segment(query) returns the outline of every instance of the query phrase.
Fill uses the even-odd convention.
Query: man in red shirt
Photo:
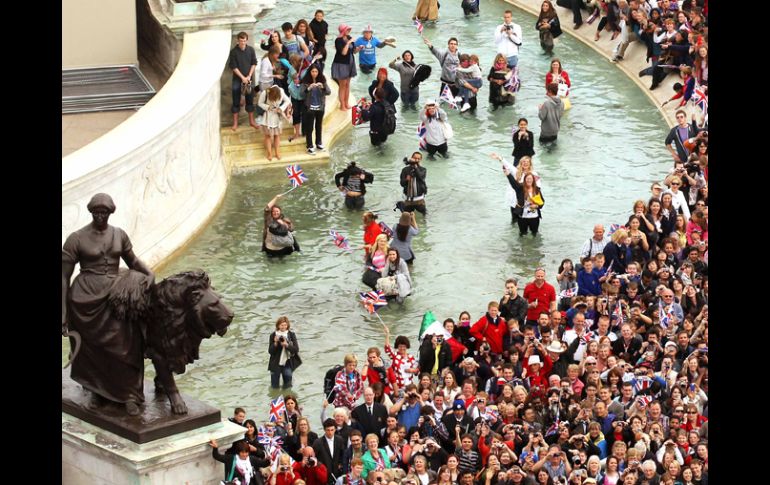
[[[302,461],[295,461],[292,467],[295,475],[305,481],[306,485],[327,485],[327,470],[324,464],[319,462],[315,455],[314,449],[310,446],[306,446],[302,451]]]
[[[489,345],[491,353],[499,355],[503,353],[503,337],[506,333],[508,329],[505,320],[499,316],[499,303],[495,301],[491,301],[488,305],[488,312],[483,316],[471,327],[470,332],[471,336],[475,337],[477,350],[485,342]]]
[[[537,320],[540,313],[543,312],[549,313],[557,308],[555,288],[545,281],[545,270],[542,268],[537,268],[535,272],[535,277],[534,281],[526,285],[523,296],[528,301],[527,321],[527,325],[537,325]]]

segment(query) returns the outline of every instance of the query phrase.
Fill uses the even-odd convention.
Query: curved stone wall
[[[231,35],[230,30],[210,30],[186,34],[181,58],[172,76],[164,87],[149,103],[123,123],[92,143],[62,159],[62,244],[69,233],[89,223],[91,219],[85,205],[96,192],[110,193],[118,209],[109,222],[125,229],[130,236],[140,258],[154,268],[185,245],[207,222],[219,205],[227,187],[229,170],[223,159],[219,134],[219,117],[220,107],[219,86],[223,65],[230,49]]]

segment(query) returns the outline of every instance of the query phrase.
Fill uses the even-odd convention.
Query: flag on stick
[[[283,396],[279,396],[270,402],[270,411],[269,422],[275,422],[280,420],[281,414],[285,412],[285,405],[284,401]]]

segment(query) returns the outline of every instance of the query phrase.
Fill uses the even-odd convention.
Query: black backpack
[[[335,398],[336,391],[333,391],[335,385],[335,381],[337,373],[345,367],[342,365],[335,365],[334,367],[328,370],[325,374],[323,383],[324,395],[329,403],[333,402]]]
[[[381,129],[381,133],[384,134],[389,135],[394,133],[396,129],[396,110],[394,106],[390,103],[386,101],[383,101],[384,110],[385,114],[383,123]]]

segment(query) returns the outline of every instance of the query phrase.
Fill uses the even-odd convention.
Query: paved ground
[[[110,111],[70,114],[62,114],[62,158],[90,143],[114,128],[134,114],[137,110],[117,110]],[[149,62],[140,58],[140,70],[157,92],[163,87],[168,79],[155,71]]]

